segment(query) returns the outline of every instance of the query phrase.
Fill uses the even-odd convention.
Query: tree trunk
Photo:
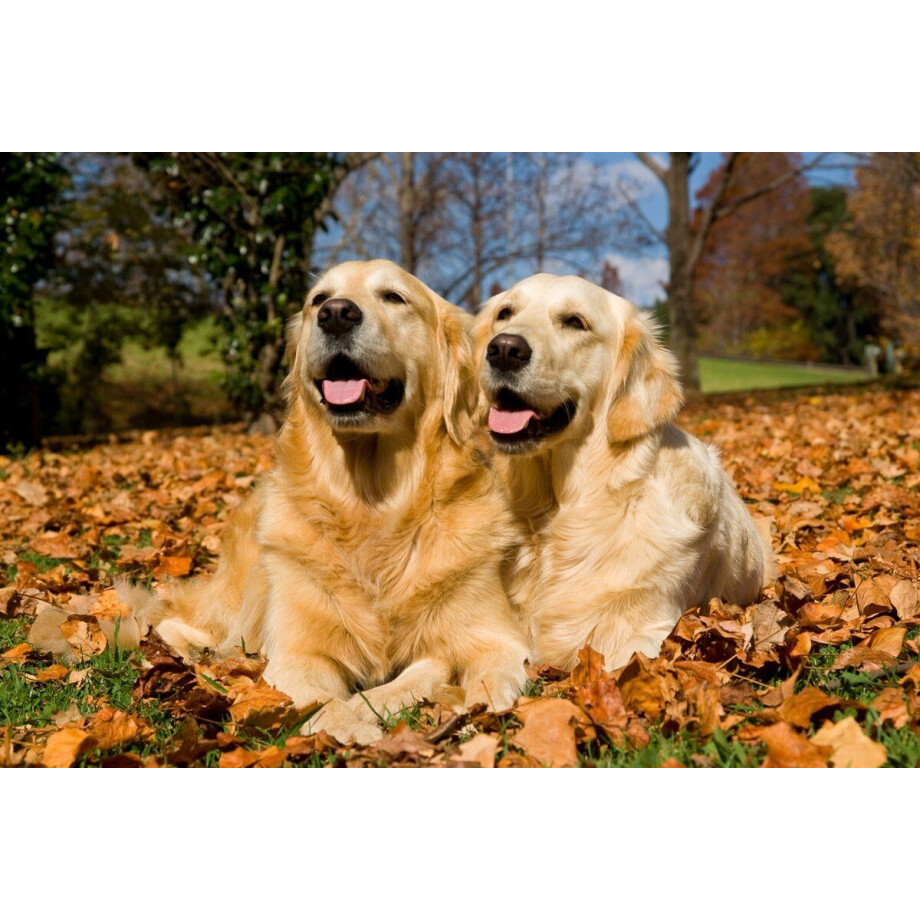
[[[693,310],[692,296],[691,233],[689,193],[689,175],[690,153],[671,153],[667,176],[669,211],[667,238],[669,252],[670,278],[668,286],[668,307],[671,332],[671,348],[679,361],[681,380],[687,392],[699,391],[700,385],[696,343],[696,322]]]
[[[402,268],[411,273],[416,273],[415,218],[414,154],[410,152],[402,152],[401,157],[401,170],[398,191],[400,258]]]

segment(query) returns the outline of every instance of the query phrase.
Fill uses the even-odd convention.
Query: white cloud
[[[663,284],[667,282],[669,273],[668,260],[662,257],[646,256],[626,256],[618,254],[608,254],[605,259],[616,266],[623,284],[623,295],[629,300],[641,306],[651,306],[655,300],[665,296]]]

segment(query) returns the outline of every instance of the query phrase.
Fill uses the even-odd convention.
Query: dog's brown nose
[[[502,333],[494,337],[488,345],[486,355],[488,363],[497,370],[504,371],[515,371],[527,364],[531,357],[532,351],[526,339],[518,335]]]
[[[340,336],[350,331],[361,323],[363,319],[363,314],[360,308],[350,300],[341,298],[328,300],[323,303],[317,315],[317,322],[320,328],[327,334],[333,336]]]

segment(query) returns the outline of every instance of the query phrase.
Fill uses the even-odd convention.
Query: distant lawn
[[[837,383],[852,383],[868,379],[867,373],[859,370],[837,370],[818,367],[811,368],[777,363],[742,361],[724,358],[699,358],[702,392],[721,392],[751,389],[764,389]]]

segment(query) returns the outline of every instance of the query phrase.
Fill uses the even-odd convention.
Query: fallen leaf
[[[834,767],[881,767],[887,760],[887,752],[883,745],[868,738],[854,718],[848,717],[835,724],[829,722],[814,735],[814,743],[832,748],[830,760]]]
[[[827,761],[833,749],[829,746],[823,746],[813,743],[784,722],[779,722],[761,731],[759,736],[766,745],[768,753],[762,766],[777,768],[805,767],[810,768],[822,768],[827,766]]]
[[[835,706],[840,702],[839,698],[827,694],[819,688],[812,686],[807,686],[799,693],[787,699],[779,706],[778,711],[781,718],[792,725],[804,729],[809,727],[813,716],[824,709]]]
[[[48,500],[48,494],[46,489],[40,484],[24,480],[16,485],[13,490],[17,494],[25,501],[32,506],[40,507],[46,504]]]
[[[105,707],[96,714],[88,728],[102,750],[150,740],[155,736],[153,728],[147,721],[127,712],[111,707]]]
[[[573,670],[570,679],[573,686],[577,687],[600,680],[606,676],[604,656],[588,646],[578,651],[578,663]]]
[[[580,711],[571,701],[558,698],[544,698],[531,701],[519,711],[519,716],[525,726],[511,738],[513,744],[523,749],[525,753],[550,767],[563,767],[576,765],[578,761],[574,724],[579,719]]]
[[[67,618],[59,627],[61,633],[80,658],[88,658],[100,654],[105,650],[107,642],[97,620],[93,617],[82,615],[75,615]]]
[[[867,578],[859,584],[856,590],[856,599],[858,608],[861,615],[867,617],[886,612],[893,608],[886,585],[882,582],[882,578]]]
[[[69,669],[65,666],[58,664],[53,664],[48,667],[34,674],[34,682],[44,682],[60,680],[64,678],[69,673]]]
[[[237,725],[270,729],[284,725],[296,720],[297,714],[290,697],[278,690],[267,685],[257,685],[243,690],[233,701],[230,707],[230,714]]]
[[[13,661],[25,661],[33,652],[32,646],[27,643],[21,643],[5,651],[0,655],[4,660]]]
[[[160,563],[154,570],[153,575],[158,580],[162,580],[165,576],[181,577],[189,574],[193,560],[192,557],[182,556],[173,557],[171,556],[163,556]]]
[[[486,734],[478,734],[459,746],[459,753],[451,756],[451,761],[461,763],[472,763],[484,768],[492,768],[495,764],[495,758],[500,742],[498,737]]]
[[[90,733],[75,726],[67,725],[50,735],[46,743],[42,756],[42,764],[47,767],[64,768],[73,766],[80,757],[87,753],[95,747],[96,741]]]
[[[29,548],[34,552],[49,557],[61,559],[76,559],[86,554],[89,548],[86,544],[62,532],[52,531],[47,531],[30,541]]]
[[[898,582],[890,592],[890,600],[900,620],[912,620],[920,617],[920,601],[917,589],[913,583],[907,580],[903,580]]]

